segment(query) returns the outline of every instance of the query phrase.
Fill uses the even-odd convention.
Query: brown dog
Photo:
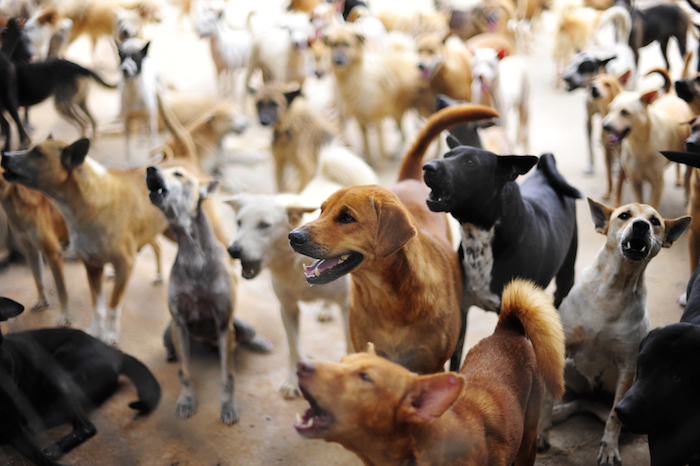
[[[486,107],[466,105],[447,108],[433,115],[422,129],[402,163],[397,182],[392,191],[378,186],[362,186],[339,189],[324,202],[319,218],[289,233],[291,246],[296,252],[318,259],[305,269],[308,284],[328,283],[351,271],[349,322],[351,339],[356,350],[364,349],[368,342],[374,342],[379,354],[413,371],[424,374],[444,371],[444,364],[455,351],[460,331],[460,306],[462,295],[462,275],[459,259],[452,248],[447,216],[429,211],[425,201],[429,191],[422,181],[422,159],[428,145],[444,129],[459,123],[493,117],[498,113]]]
[[[545,388],[557,398],[564,393],[564,336],[557,312],[544,292],[531,283],[519,280],[505,287],[499,321],[493,335],[483,340],[468,353],[459,374],[451,373],[418,376],[395,364],[373,355],[373,346],[369,345],[370,353],[347,356],[338,364],[323,362],[301,362],[298,369],[300,389],[312,407],[299,417],[295,427],[302,436],[339,443],[359,456],[366,465],[466,466],[481,465],[534,465],[537,449],[537,427]]]

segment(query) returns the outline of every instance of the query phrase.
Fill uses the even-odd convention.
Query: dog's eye
[[[620,113],[622,117],[627,117],[631,114],[628,111],[623,109],[623,111],[622,109]]]
[[[628,212],[623,212],[617,217],[622,220],[626,220],[630,218],[631,218],[631,214]]]
[[[356,221],[351,215],[347,213],[342,213],[338,219],[339,222],[342,223],[346,224],[353,223]]]
[[[656,226],[660,226],[660,221],[655,217],[651,217],[650,221],[652,225]]]
[[[177,178],[182,178],[183,176],[183,174],[179,172],[174,172],[174,176],[179,177]]]
[[[242,222],[239,218],[237,221],[237,226],[240,228],[242,226]]]
[[[258,229],[266,229],[270,227],[271,225],[270,223],[263,221],[261,221],[257,226]]]
[[[363,381],[368,382],[372,382],[371,378],[365,373],[359,373],[358,375]]]
[[[467,162],[468,165],[473,165],[474,163],[473,159],[468,159]]]

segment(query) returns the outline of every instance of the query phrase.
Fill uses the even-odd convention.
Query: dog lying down
[[[139,399],[128,406],[144,414],[156,409],[161,396],[161,389],[153,374],[140,361],[109,346],[79,330],[54,328],[14,333],[4,336],[0,333],[0,431],[0,444],[8,443],[36,464],[42,466],[61,466],[56,461],[69,451],[94,436],[97,430],[87,415],[87,410],[100,404],[112,395],[118,387],[119,374],[127,376],[136,386]],[[43,450],[35,443],[32,433],[70,422],[74,428],[69,434]],[[23,313],[23,306],[7,298],[0,298],[0,323]]]
[[[368,465],[512,465],[534,465],[537,448],[537,426],[545,388],[557,398],[564,393],[564,336],[557,312],[543,291],[530,282],[517,280],[506,286],[498,324],[493,335],[481,341],[467,355],[459,374],[453,372],[419,376],[375,354],[373,344],[368,344],[368,352],[346,356],[339,364],[327,362],[301,362],[298,367],[299,387],[311,406],[303,416],[298,415],[294,428],[305,438],[318,438],[339,443],[356,454]]]

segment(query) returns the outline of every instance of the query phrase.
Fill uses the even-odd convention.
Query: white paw
[[[47,308],[48,308],[49,304],[47,300],[44,298],[45,299],[40,299],[33,302],[31,306],[31,310],[34,311],[41,311]]]
[[[687,293],[684,293],[680,295],[677,300],[679,305],[682,307],[685,307],[687,303]]]
[[[301,394],[301,393],[298,387],[298,380],[295,375],[295,377],[288,379],[282,386],[280,390],[284,399],[287,400],[292,400],[298,398]]]
[[[621,466],[622,463],[621,458],[617,444],[613,445],[609,444],[606,442],[601,442],[601,446],[600,451],[598,457],[598,466]]]
[[[118,345],[118,336],[116,332],[115,331],[106,329],[103,333],[101,337],[101,340],[108,345],[109,345],[116,348]]]
[[[93,320],[89,327],[84,331],[88,334],[96,338],[100,338],[104,330],[104,324],[100,322]]]
[[[56,326],[60,328],[70,327],[72,324],[72,316],[68,313],[64,313],[66,314],[61,314],[58,318],[56,322]]]

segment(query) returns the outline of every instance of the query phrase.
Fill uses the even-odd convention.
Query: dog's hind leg
[[[574,224],[572,237],[567,254],[562,265],[558,271],[555,278],[556,286],[556,290],[554,294],[554,306],[558,308],[573,286],[575,281],[575,264],[577,253],[578,237],[576,221],[574,219]]]
[[[78,103],[78,107],[83,111],[84,115],[89,121],[91,125],[92,131],[91,135],[94,143],[97,134],[96,131],[96,122],[94,118],[89,110],[87,106],[87,99],[83,97]]]
[[[154,286],[162,284],[164,280],[162,273],[162,268],[161,249],[158,243],[156,238],[152,238],[154,239],[149,243],[153,250],[155,256],[157,271],[155,279],[152,283]]]
[[[521,443],[513,466],[530,466],[535,464],[535,460],[538,448],[538,427],[541,409],[544,396],[544,388],[540,378],[535,375],[525,409],[525,413],[523,434]]]
[[[46,456],[35,442],[30,432],[23,426],[19,426],[18,432],[14,432],[14,436],[9,442],[16,450],[39,466],[64,466]]]
[[[57,326],[62,327],[70,326],[72,322],[72,315],[68,303],[68,299],[62,265],[62,252],[58,243],[55,239],[42,240],[42,250],[45,256],[53,277],[59,299],[61,310],[61,314],[57,321]]]
[[[615,410],[616,406],[634,382],[636,374],[636,360],[635,364],[631,364],[631,370],[621,370],[617,384],[613,405],[606,423],[598,457],[598,464],[601,466],[612,466],[621,464],[621,458],[618,445],[619,436],[622,425]]]
[[[615,190],[614,200],[613,205],[618,208],[621,204],[623,187],[626,179],[626,174],[621,162],[621,164],[618,173],[618,177],[617,184]]]
[[[24,148],[28,147],[29,139],[26,133],[17,109],[17,106],[11,106],[7,109],[10,114],[15,122],[16,123],[19,135],[21,147]],[[9,140],[9,130],[8,133],[8,142]]]
[[[37,289],[37,300],[32,304],[31,309],[34,311],[40,311],[45,309],[49,306],[45,290],[43,267],[43,260],[40,251],[32,246],[24,248],[28,263],[30,267]]]
[[[68,434],[53,444],[43,450],[47,457],[54,459],[59,459],[67,452],[83,443],[91,438],[97,433],[97,429],[80,407],[78,400],[68,400],[67,404],[74,412],[72,422],[73,430]]]
[[[460,307],[461,326],[456,347],[450,360],[450,371],[459,371],[461,363],[467,328],[468,318],[468,313],[471,306],[472,302],[463,297],[463,301]],[[461,250],[461,244],[460,246],[460,252]]]
[[[176,415],[181,418],[185,419],[193,415],[196,410],[196,404],[194,391],[192,385],[192,380],[189,368],[190,344],[190,339],[188,330],[185,323],[179,321],[179,316],[171,308],[171,313],[173,317],[171,332],[175,352],[180,363],[179,377],[181,384],[181,389],[176,406]]]
[[[83,120],[81,116],[77,113],[72,100],[73,96],[61,95],[56,95],[55,102],[55,107],[58,112],[74,122],[80,128],[81,136],[85,137],[87,128],[87,122]]]
[[[221,398],[221,410],[220,419],[224,424],[231,425],[237,423],[239,419],[237,406],[234,396],[234,377],[230,368],[231,350],[235,345],[235,334],[232,328],[232,324],[228,322],[226,329],[220,331],[218,342],[222,376],[221,387],[222,391]]]
[[[660,46],[662,55],[666,66],[666,70],[670,70],[670,66],[669,61],[667,55],[667,50],[669,39],[669,37],[664,37],[658,39]]]
[[[286,303],[281,301],[281,313],[284,326],[287,337],[290,354],[290,368],[288,377],[281,388],[281,393],[285,399],[290,400],[298,397],[300,393],[298,386],[298,379],[296,373],[297,365],[301,358],[301,351],[299,339],[299,308],[297,302],[293,301]]]
[[[367,132],[367,124],[360,124],[360,128],[362,133],[363,139],[365,158],[369,165],[376,167],[372,160]]]
[[[89,327],[86,332],[92,336],[99,338],[102,334],[104,330],[104,324],[106,311],[105,308],[105,301],[103,291],[103,282],[104,264],[94,265],[85,264],[89,283],[93,308],[93,319]]]

